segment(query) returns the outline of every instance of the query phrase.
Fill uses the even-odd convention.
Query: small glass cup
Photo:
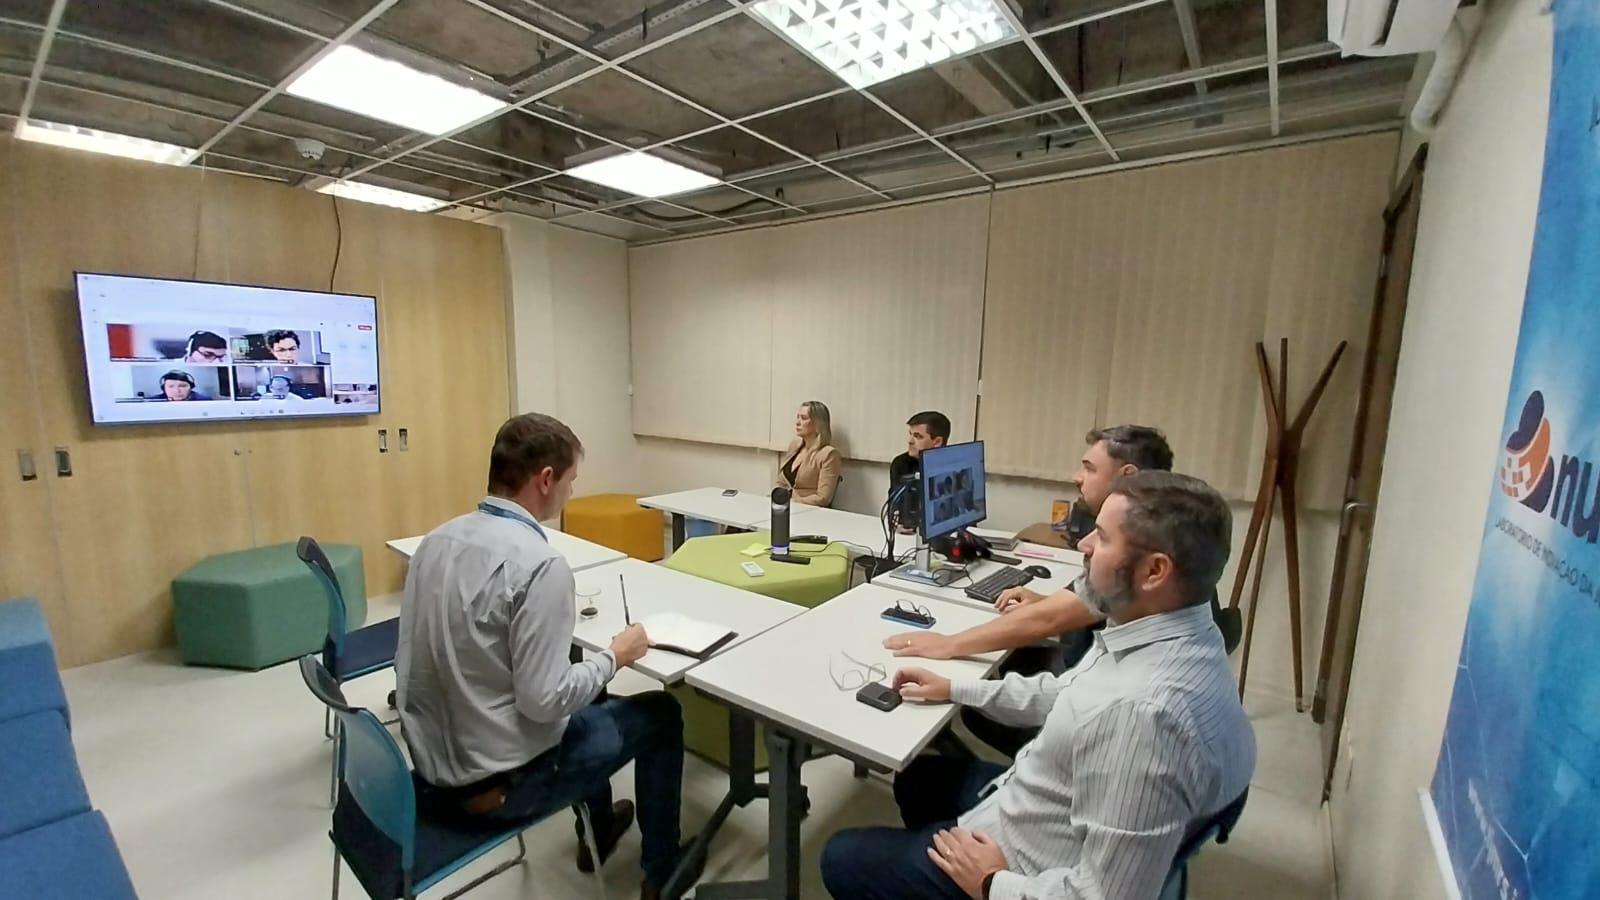
[[[601,592],[597,587],[580,588],[575,589],[579,616],[584,619],[590,619],[598,614],[597,602]]]

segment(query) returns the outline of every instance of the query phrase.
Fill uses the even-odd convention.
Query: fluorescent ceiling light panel
[[[858,90],[898,76],[1017,36],[998,4],[1007,0],[760,0],[753,9],[808,54]]]
[[[134,159],[165,165],[182,165],[192,153],[191,149],[167,143],[89,128],[36,120],[21,123],[17,136],[23,140]]]
[[[418,212],[431,212],[448,205],[447,201],[433,197],[364,183],[346,181],[333,182],[318,188],[318,192],[342,198],[393,207]]]
[[[611,156],[585,163],[566,170],[567,175],[638,196],[656,198],[710,187],[719,183],[718,179],[690,168],[648,153],[634,151]]]
[[[445,134],[502,108],[505,104],[496,98],[349,45],[342,44],[287,85],[286,93],[417,131],[435,135]]]

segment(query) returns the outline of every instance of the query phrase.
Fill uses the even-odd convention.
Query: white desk
[[[576,572],[628,558],[627,554],[593,542],[564,533],[548,526],[542,526],[550,545],[567,560],[569,567]],[[412,558],[425,535],[389,540],[386,545],[406,560]]]
[[[687,681],[692,687],[853,758],[895,771],[902,770],[949,721],[956,710],[952,705],[908,702],[887,713],[856,701],[854,688],[841,692],[830,676],[830,661],[836,675],[854,667],[842,654],[883,666],[888,678],[903,666],[923,667],[953,678],[983,678],[997,667],[1004,654],[997,652],[974,658],[936,661],[898,659],[882,646],[885,638],[908,628],[880,617],[883,610],[911,597],[880,582],[857,587],[689,671]],[[927,602],[937,621],[937,630],[955,632],[991,621],[995,616],[966,606]]]
[[[951,704],[929,704],[907,701],[888,713],[856,701],[854,688],[840,691],[831,676],[855,665],[842,656],[844,652],[864,663],[880,663],[888,679],[905,664],[924,667],[950,677],[980,678],[992,673],[1004,655],[996,652],[977,659],[896,661],[881,645],[885,637],[905,627],[881,619],[881,611],[908,595],[878,584],[861,585],[689,671],[688,684],[730,707],[731,757],[729,794],[712,819],[719,826],[727,811],[765,793],[768,802],[769,840],[767,877],[756,882],[701,884],[695,889],[697,900],[764,897],[768,900],[796,900],[799,895],[799,830],[805,803],[800,769],[813,745],[883,768],[900,771],[948,724],[958,708]],[[941,625],[957,631],[991,619],[993,614],[938,601],[927,601]],[[752,770],[754,719],[765,723],[769,765],[767,785],[755,785]]]
[[[686,539],[686,518],[693,518],[729,526],[744,528],[756,528],[770,523],[771,500],[770,492],[737,491],[732,496],[723,496],[723,488],[708,487],[642,498],[638,501],[639,505],[669,513],[672,517],[672,546],[675,550]],[[803,504],[796,504],[793,509],[814,509]]]
[[[1049,578],[1036,578],[1025,586],[1029,589],[1047,595],[1069,586],[1082,571],[1081,555],[1071,551],[1023,543],[1012,551],[996,551],[1003,555],[1021,559],[1015,568],[1025,568],[1032,565],[1042,565],[1053,573]],[[992,605],[965,596],[966,588],[1001,568],[1003,564],[982,559],[968,567],[969,578],[959,578],[953,586],[941,587],[925,583],[901,579],[889,572],[878,577],[872,582],[927,598],[946,601],[970,607],[992,611]],[[1051,559],[1031,558],[1021,551],[1053,555]],[[944,628],[942,622],[935,628],[944,633],[954,633]],[[1058,561],[1074,558],[1079,561],[1068,562]]]
[[[721,648],[712,661],[804,612],[804,607],[632,559],[624,559],[575,573],[578,608],[585,606],[584,592],[597,589],[599,593],[594,602],[599,614],[589,619],[578,618],[574,632],[574,643],[590,651],[603,651],[625,626],[619,577],[625,580],[629,611],[635,623],[658,613],[676,613],[737,632],[738,638]],[[631,668],[668,686],[682,681],[686,672],[702,663],[691,657],[653,648]]]
[[[852,555],[858,555],[870,551],[871,556],[881,554],[886,546],[882,522],[875,516],[834,509],[807,507],[794,507],[791,513],[790,534],[823,534],[831,541],[849,542]],[[916,539],[914,535],[898,535],[896,541],[898,549],[905,550],[913,546]]]

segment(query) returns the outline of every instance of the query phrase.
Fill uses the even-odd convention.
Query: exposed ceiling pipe
[[[1431,135],[1459,77],[1460,72],[1470,51],[1477,29],[1464,22],[1466,12],[1456,14],[1451,21],[1435,53],[1435,57],[1409,115],[1410,126],[1423,136]]]

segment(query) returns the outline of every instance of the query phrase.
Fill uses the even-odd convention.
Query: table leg
[[[686,541],[686,518],[683,514],[677,513],[672,513],[672,547],[675,552]]]
[[[773,900],[799,900],[800,828],[803,809],[801,766],[807,755],[807,744],[770,727],[767,732],[769,764],[769,897]]]
[[[769,765],[766,789],[769,817],[768,872],[766,878],[754,881],[702,884],[695,889],[696,900],[799,900],[800,827],[804,809],[804,788],[801,777],[801,767],[808,754],[808,747],[805,741],[768,726],[766,732]],[[737,771],[746,764],[735,755],[731,760],[730,775],[735,784],[748,773]],[[750,729],[747,745],[753,755],[753,723],[747,718],[735,715],[734,723],[743,719]],[[758,796],[761,786],[753,784],[753,774],[748,775]],[[733,797],[735,791],[731,791],[725,807]]]

